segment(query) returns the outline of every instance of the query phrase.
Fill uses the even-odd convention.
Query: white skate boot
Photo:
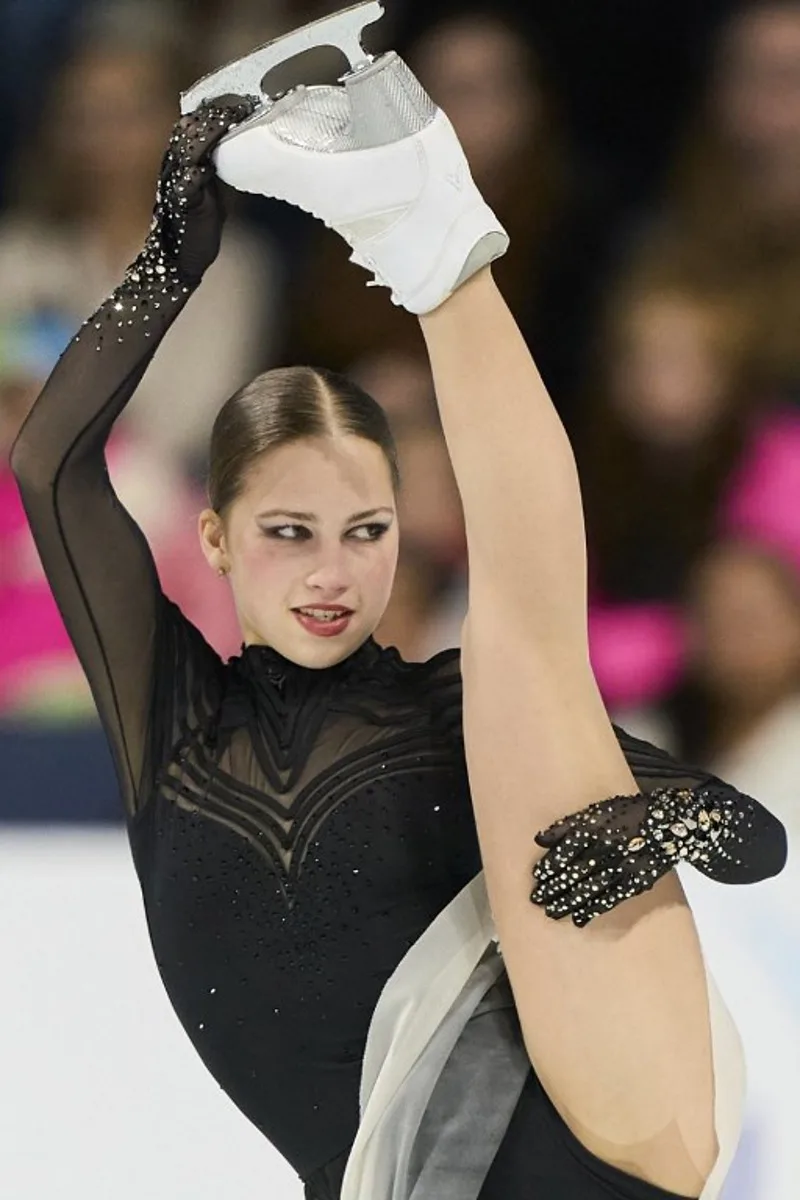
[[[363,4],[308,26],[203,79],[181,98],[184,112],[191,111],[201,100],[231,92],[261,96],[263,104],[221,142],[214,157],[220,177],[237,189],[286,200],[313,214],[338,232],[353,249],[352,260],[374,273],[375,283],[390,287],[393,301],[417,314],[434,310],[468,277],[506,251],[509,238],[475,187],[462,148],[446,115],[434,105],[410,70],[393,51],[374,61],[360,48],[360,30],[383,13],[380,3]],[[268,70],[312,45],[339,45],[354,68],[335,86],[297,87],[276,101],[262,93],[261,80]]]

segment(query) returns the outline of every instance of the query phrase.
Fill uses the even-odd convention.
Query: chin
[[[320,669],[334,666],[348,658],[359,646],[360,642],[347,643],[346,647],[343,643],[328,647],[311,647],[306,651],[305,660],[305,665]]]
[[[294,630],[286,649],[283,653],[301,666],[320,669],[336,665],[351,655],[366,641],[371,631],[360,626],[348,630],[341,635],[329,638],[319,637],[307,632],[301,628]]]

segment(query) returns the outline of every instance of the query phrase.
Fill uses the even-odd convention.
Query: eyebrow
[[[278,517],[287,517],[292,520],[310,523],[317,522],[319,518],[313,513],[293,511],[284,509],[271,509],[258,514],[256,519],[262,519]],[[345,525],[367,520],[383,512],[394,517],[394,511],[386,505],[376,508],[356,513],[347,518]]]

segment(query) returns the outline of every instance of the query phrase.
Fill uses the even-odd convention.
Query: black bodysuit
[[[103,447],[117,415],[134,391],[159,340],[190,293],[168,281],[162,290],[127,288],[108,301],[65,352],[18,440],[13,460],[44,567],[90,681],[115,758],[154,951],[170,1000],[198,1052],[227,1094],[309,1183],[309,1196],[336,1197],[343,1164],[357,1128],[360,1066],[371,1015],[382,988],[409,947],[480,868],[461,734],[461,689],[458,652],[445,652],[426,664],[409,664],[369,640],[344,664],[318,671],[297,667],[266,647],[251,646],[226,666],[162,592],[146,541],[111,490]],[[580,1146],[555,1114],[532,1073],[481,1196],[483,1200],[627,1198],[651,1200],[668,1194],[602,1164]],[[707,781],[641,743],[622,740],[641,787]],[[751,868],[757,878],[782,832],[770,814],[752,802]]]

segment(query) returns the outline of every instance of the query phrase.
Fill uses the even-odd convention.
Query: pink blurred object
[[[719,529],[722,535],[746,538],[773,549],[784,557],[788,557],[800,572],[800,413],[790,409],[773,413],[757,431],[747,455],[733,479],[720,511]]]
[[[41,571],[14,479],[6,464],[0,461],[0,627],[4,631],[0,643],[0,715],[15,706],[19,695],[28,685],[30,673],[38,668],[67,670],[76,660],[64,626]]]
[[[685,637],[680,610],[668,604],[644,603],[615,604],[592,602],[589,614],[589,637],[592,666],[605,702],[614,710],[664,695],[679,681],[684,661]]]
[[[84,716],[93,712],[83,675],[35,550],[15,481],[7,464],[0,458],[0,629],[0,714]],[[180,472],[156,460],[150,448],[143,447],[125,434],[115,434],[108,447],[108,466],[121,500],[135,515],[151,545],[164,590],[224,658],[238,650],[240,636],[228,585],[215,577],[203,558],[196,530],[196,515],[204,505],[203,497],[185,482]]]
[[[800,413],[777,408],[760,421],[720,501],[717,526],[721,537],[735,536],[755,541],[790,559],[800,571]],[[589,631],[592,664],[603,698],[611,710],[656,703],[680,680],[686,640],[679,606],[662,603],[610,603],[595,595],[590,602]]]

